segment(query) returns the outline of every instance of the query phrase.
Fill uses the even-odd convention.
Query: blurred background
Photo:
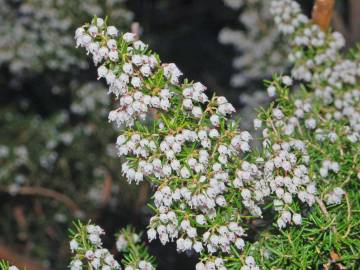
[[[139,229],[145,230],[150,213],[146,205],[149,200],[150,188],[146,183],[136,186],[127,184],[120,175],[121,161],[117,157],[114,146],[118,131],[107,122],[107,115],[114,103],[106,94],[105,84],[96,80],[96,71],[82,50],[75,49],[73,37],[75,29],[92,18],[95,14],[100,17],[109,15],[111,24],[118,26],[122,31],[129,31],[133,22],[139,22],[141,38],[161,55],[163,62],[175,62],[189,79],[202,82],[208,86],[209,96],[213,91],[228,98],[237,109],[243,128],[250,129],[255,109],[269,101],[262,87],[263,80],[271,78],[271,74],[287,72],[286,58],[287,46],[273,27],[267,0],[25,0],[0,0],[0,258],[6,258],[18,265],[27,264],[29,270],[46,269],[65,269],[69,262],[68,229],[75,218],[95,221],[107,231],[105,242],[110,248],[114,246],[114,233],[127,224],[133,224]],[[344,34],[350,47],[360,40],[360,0],[337,1],[332,27]],[[151,253],[158,256],[159,269],[194,269],[194,254],[177,255],[175,247],[165,248],[156,242],[150,244]],[[299,1],[307,14],[311,13],[312,1]]]

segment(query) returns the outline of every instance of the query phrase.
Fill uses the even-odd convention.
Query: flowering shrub
[[[75,39],[78,46],[85,48],[97,67],[98,77],[105,79],[119,106],[110,112],[109,120],[121,128],[116,144],[118,155],[123,159],[122,173],[128,182],[137,184],[145,180],[149,181],[154,189],[151,218],[147,234],[149,241],[159,239],[161,243],[175,242],[178,252],[197,252],[199,260],[196,269],[314,269],[323,268],[356,269],[360,253],[359,226],[359,171],[360,93],[358,89],[360,71],[359,50],[356,49],[345,55],[341,51],[345,44],[341,34],[323,31],[302,13],[298,4],[291,0],[272,0],[270,11],[280,32],[285,35],[290,44],[289,61],[293,63],[291,76],[276,76],[267,83],[267,93],[276,100],[266,109],[262,109],[254,122],[254,127],[262,132],[261,138],[254,138],[262,144],[262,149],[258,151],[251,146],[253,138],[248,131],[238,129],[239,124],[231,118],[235,110],[225,97],[214,96],[208,99],[204,84],[181,78],[183,73],[173,64],[162,63],[159,56],[131,33],[120,34],[119,30],[98,17],[76,30]],[[73,253],[70,269],[120,269],[120,263],[103,245],[101,237],[105,232],[99,227],[89,223],[85,225],[78,222],[71,234],[70,247]],[[125,252],[121,264],[127,269],[152,269],[156,267],[153,259],[132,229],[128,228],[118,233],[116,244],[118,251]],[[4,154],[26,156],[24,150],[8,151],[4,148],[0,151]],[[5,269],[17,269],[2,261],[0,266]],[[77,113],[83,112],[81,105],[73,107]],[[11,192],[18,192],[21,186],[15,186]],[[61,139],[60,144],[69,141]]]
[[[214,96],[210,100],[205,93],[206,88],[202,83],[179,79],[183,75],[175,64],[166,64],[142,42],[129,33],[121,35],[116,28],[97,18],[77,30],[75,36],[77,45],[85,48],[98,66],[98,77],[106,79],[110,91],[119,101],[120,106],[109,113],[109,121],[126,126],[117,140],[118,154],[126,159],[121,169],[128,181],[138,183],[146,179],[154,186],[154,215],[150,221],[148,235],[150,241],[158,238],[164,244],[175,240],[179,252],[193,250],[199,254],[200,261],[195,269],[260,269],[255,265],[301,268],[335,264],[350,268],[355,266],[360,244],[356,236],[358,232],[358,185],[360,176],[357,172],[359,145],[359,91],[356,87],[360,71],[356,51],[351,58],[340,54],[344,41],[339,33],[324,33],[302,13],[298,4],[290,0],[276,0],[271,2],[271,10],[280,31],[288,36],[292,47],[290,59],[294,64],[292,77],[302,82],[300,91],[289,96],[294,81],[289,76],[277,77],[268,84],[268,94],[277,98],[268,110],[264,110],[254,122],[255,126],[263,129],[261,153],[250,153],[251,135],[246,131],[238,131],[238,124],[228,118],[235,110],[225,97]],[[149,111],[156,109],[157,116],[152,122],[144,122]]]
[[[227,126],[226,116],[235,110],[225,97],[214,97],[209,101],[204,92],[206,88],[200,83],[185,82],[180,84],[179,78],[182,74],[174,64],[160,64],[159,56],[150,52],[143,42],[134,40],[132,33],[127,33],[116,40],[113,39],[119,34],[116,28],[107,25],[95,18],[93,24],[84,26],[76,31],[77,44],[86,47],[93,56],[96,63],[106,60],[98,69],[99,77],[105,77],[110,86],[110,91],[120,98],[120,107],[109,114],[109,120],[129,126],[117,140],[120,155],[132,154],[142,158],[129,158],[123,165],[122,171],[129,181],[138,183],[146,177],[159,187],[154,196],[155,209],[156,214],[151,220],[148,234],[150,241],[158,236],[163,245],[171,239],[177,239],[177,247],[179,251],[189,250],[193,247],[199,253],[206,247],[209,252],[221,251],[229,253],[231,245],[235,244],[242,249],[245,241],[241,238],[245,230],[237,223],[236,209],[229,212],[225,195],[240,196],[238,191],[227,195],[228,189],[223,181],[228,181],[228,173],[222,171],[223,167],[233,162],[230,169],[235,171],[241,161],[235,156],[241,152],[249,152],[251,135],[247,132],[237,133],[235,122]],[[157,108],[159,112],[159,120],[155,120],[149,127],[139,122],[139,118],[144,119],[149,108]],[[209,264],[216,264],[219,268],[223,266],[224,261],[209,254],[204,259]],[[250,191],[247,208],[258,216],[260,208],[252,201]],[[112,51],[103,56],[98,53],[105,45]],[[208,107],[204,111],[200,105],[208,102]],[[211,228],[216,225],[217,229],[211,234]],[[223,236],[224,242],[219,242],[219,235]]]

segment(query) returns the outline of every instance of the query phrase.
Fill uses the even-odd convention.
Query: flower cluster
[[[339,167],[339,163],[334,161],[326,160],[324,160],[321,165],[321,167],[319,171],[320,175],[325,178],[326,177],[328,176],[330,170],[331,171],[335,173],[338,173],[340,168]]]
[[[70,242],[70,249],[75,255],[72,259],[69,266],[71,270],[81,270],[86,265],[90,264],[89,269],[120,269],[120,265],[114,258],[107,249],[103,248],[103,245],[100,236],[104,234],[104,232],[99,226],[95,225],[89,224],[85,226],[80,223],[76,225],[77,232],[72,236],[72,240]]]
[[[148,84],[151,77],[160,70],[164,76],[168,78],[173,82],[177,82],[181,73],[175,65],[165,65],[160,69],[157,57],[153,54],[149,54],[147,47],[141,40],[135,40],[135,34],[128,33],[123,36],[120,45],[115,39],[118,35],[118,30],[113,26],[106,27],[104,20],[100,18],[96,18],[95,24],[88,27],[87,33],[84,28],[78,28],[75,35],[77,45],[84,47],[91,53],[95,64],[106,61],[110,64],[119,62],[119,51],[124,53],[126,49],[127,58],[119,69],[114,70],[105,65],[101,65],[98,69],[98,74],[99,78],[105,78],[109,86],[109,92],[114,94],[120,100],[120,107],[109,114],[109,120],[117,123],[118,127],[124,123],[128,126],[133,125],[135,119],[139,118],[144,119],[150,108],[161,109],[165,111],[169,110],[170,106],[169,100],[173,94],[166,87],[145,93],[140,90]],[[194,114],[199,114],[199,109],[193,108]]]
[[[256,265],[255,259],[251,256],[247,256],[245,259],[245,265],[241,267],[241,269],[239,270],[258,270],[260,269],[259,266]]]
[[[333,191],[325,195],[326,202],[328,205],[335,204],[340,204],[345,193],[343,189],[339,187],[335,187]]]
[[[314,182],[311,182],[308,172],[309,171],[308,166],[309,158],[307,151],[303,142],[299,140],[290,140],[289,142],[285,141],[280,144],[272,144],[271,147],[266,145],[265,150],[269,156],[269,158],[264,165],[264,176],[267,181],[272,193],[276,196],[274,203],[275,210],[280,212],[281,214],[277,222],[278,227],[282,228],[292,221],[297,225],[301,225],[301,217],[298,213],[291,214],[286,208],[293,203],[293,197],[295,196],[301,201],[309,205],[310,206],[314,204],[315,200],[316,187]],[[280,122],[274,121],[275,125]]]
[[[69,267],[73,270],[88,269],[117,270],[115,269],[121,269],[120,265],[115,259],[108,249],[104,248],[100,237],[105,233],[99,226],[91,224],[84,225],[80,222],[75,222],[75,231],[72,232],[70,246],[71,251],[74,255]],[[147,248],[140,242],[140,235],[137,235],[132,228],[129,227],[122,230],[117,236],[116,246],[119,252],[125,255],[122,263],[126,270],[133,270],[137,269],[142,270],[150,270],[155,269],[154,262],[154,258],[148,254]]]

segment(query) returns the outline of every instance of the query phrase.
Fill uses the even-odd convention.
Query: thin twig
[[[20,195],[39,196],[50,198],[62,203],[68,208],[76,215],[82,212],[80,208],[72,199],[65,195],[61,193],[54,190],[42,187],[33,187],[29,186],[27,187],[20,187],[16,190],[15,195],[20,194]],[[2,190],[8,193],[14,194],[15,193],[8,191],[10,190]]]
[[[111,198],[111,195],[113,182],[111,174],[108,172],[107,172],[104,178],[104,180],[101,192],[101,203],[101,207],[105,207],[109,202]]]
[[[322,200],[318,197],[316,195],[315,199],[321,210],[327,219],[331,218],[330,217],[330,216],[327,210],[325,205]],[[336,227],[334,224],[332,227],[333,232],[336,233]]]
[[[345,197],[347,205],[347,219],[349,223],[351,219],[351,207],[348,195],[349,194],[345,193]],[[351,225],[350,223],[346,231],[346,232],[343,237],[344,238],[346,238],[349,234],[351,230]]]
[[[135,203],[134,208],[134,212],[138,214],[143,206],[147,204],[146,203],[148,199],[149,190],[150,188],[148,183],[146,182],[142,182],[139,187],[138,196],[138,197]]]
[[[315,199],[321,210],[327,218],[329,218],[329,214],[323,202],[319,197],[315,197]]]

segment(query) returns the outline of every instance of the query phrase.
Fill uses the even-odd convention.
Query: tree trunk
[[[312,18],[315,23],[320,26],[321,29],[325,31],[327,30],[330,24],[333,12],[333,8],[335,3],[335,0],[316,0],[312,11]]]
[[[350,3],[349,12],[350,19],[349,20],[351,35],[351,42],[354,43],[359,42],[360,40],[360,1],[358,0],[350,0],[349,3]]]

